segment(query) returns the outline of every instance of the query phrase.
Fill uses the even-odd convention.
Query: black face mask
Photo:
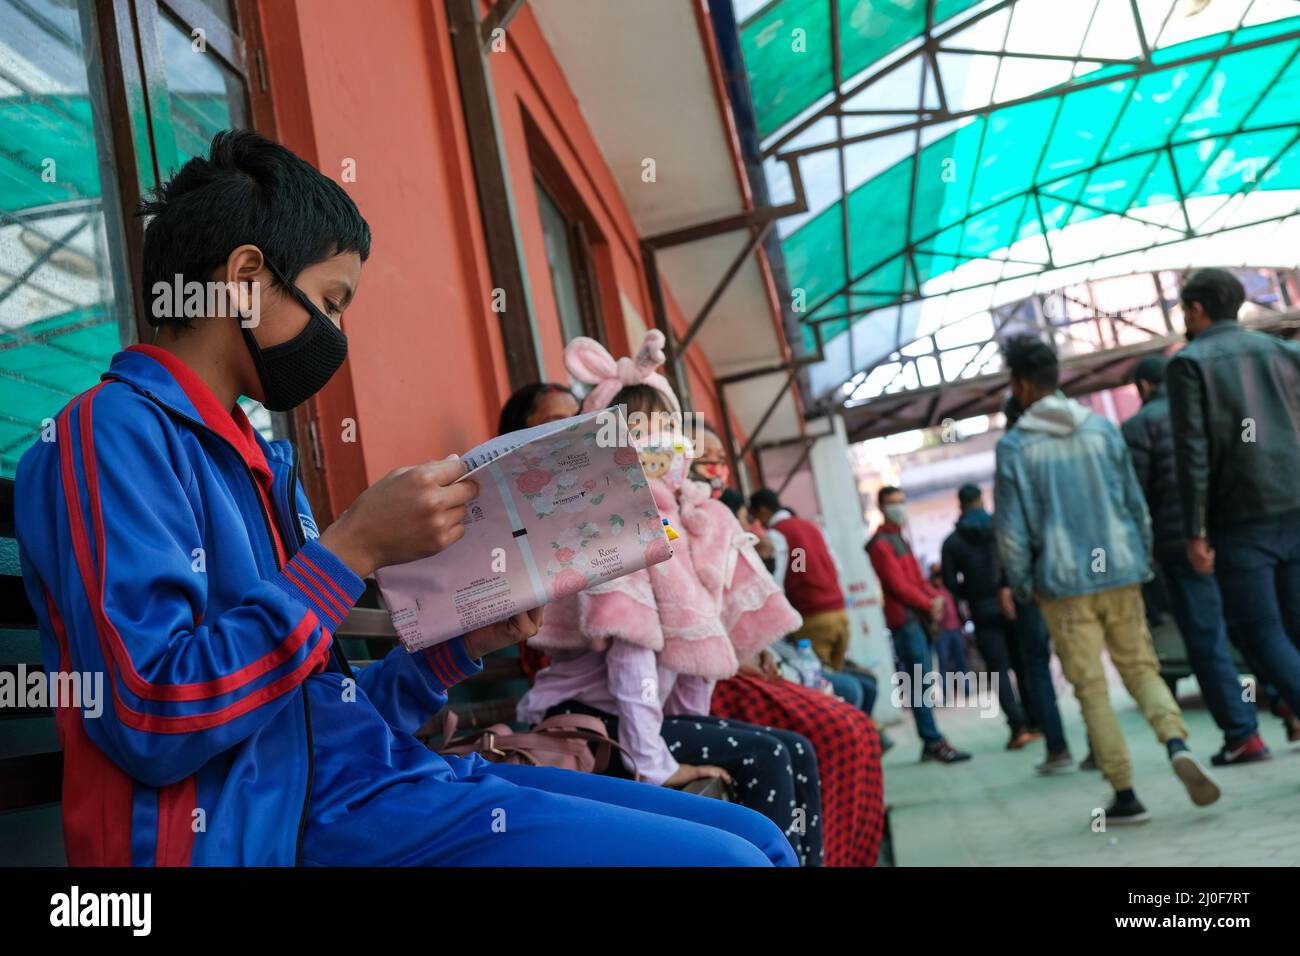
[[[278,270],[268,262],[268,268],[280,283],[309,313],[308,324],[297,336],[283,343],[264,349],[259,346],[250,328],[241,324],[241,331],[258,375],[263,392],[263,404],[269,411],[284,412],[298,406],[320,390],[341,366],[347,355],[347,337],[303,292],[283,277]]]
[[[1006,425],[1007,430],[1013,428],[1025,411],[1020,405],[1013,392],[1008,391],[1005,396],[1003,403],[1002,410],[1007,420]]]

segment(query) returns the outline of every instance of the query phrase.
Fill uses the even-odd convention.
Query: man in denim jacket
[[[1025,413],[997,445],[995,531],[1007,579],[1018,599],[1039,603],[1064,670],[1078,697],[1099,768],[1117,793],[1105,816],[1108,823],[1140,823],[1151,817],[1134,792],[1128,748],[1110,703],[1101,654],[1103,646],[1169,754],[1174,770],[1198,806],[1217,801],[1220,788],[1186,746],[1187,729],[1176,701],[1161,678],[1147,625],[1140,585],[1150,578],[1151,525],[1144,498],[1120,431],[1111,423],[1058,391],[1058,360],[1049,346],[1029,336],[1010,340],[1005,347],[1012,393]]]

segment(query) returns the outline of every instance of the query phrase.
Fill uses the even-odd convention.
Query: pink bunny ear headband
[[[578,337],[570,341],[565,350],[565,365],[574,378],[593,387],[583,402],[583,411],[592,411],[606,408],[617,393],[625,386],[643,384],[653,387],[664,396],[673,412],[680,413],[679,402],[667,380],[655,370],[665,362],[663,333],[657,329],[648,329],[635,357],[615,360],[599,342],[587,337]]]

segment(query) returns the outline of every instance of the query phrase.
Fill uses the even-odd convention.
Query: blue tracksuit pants
[[[493,764],[475,755],[468,759],[438,756],[407,734],[392,733],[382,722],[324,720],[313,725],[315,760],[311,803],[302,845],[303,864],[338,866],[439,865],[552,866],[794,866],[796,861],[788,839],[768,818],[744,807],[638,782],[559,769]]]

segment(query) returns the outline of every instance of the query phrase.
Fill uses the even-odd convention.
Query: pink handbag
[[[443,727],[443,741],[438,753],[463,757],[475,752],[492,762],[554,767],[598,774],[606,769],[614,750],[627,757],[626,750],[609,737],[603,722],[595,717],[583,714],[565,714],[548,717],[529,731],[517,732],[505,724],[495,724],[460,739],[454,739],[459,719],[448,710]],[[640,778],[634,766],[632,770],[634,779]],[[589,744],[595,744],[594,753]]]

